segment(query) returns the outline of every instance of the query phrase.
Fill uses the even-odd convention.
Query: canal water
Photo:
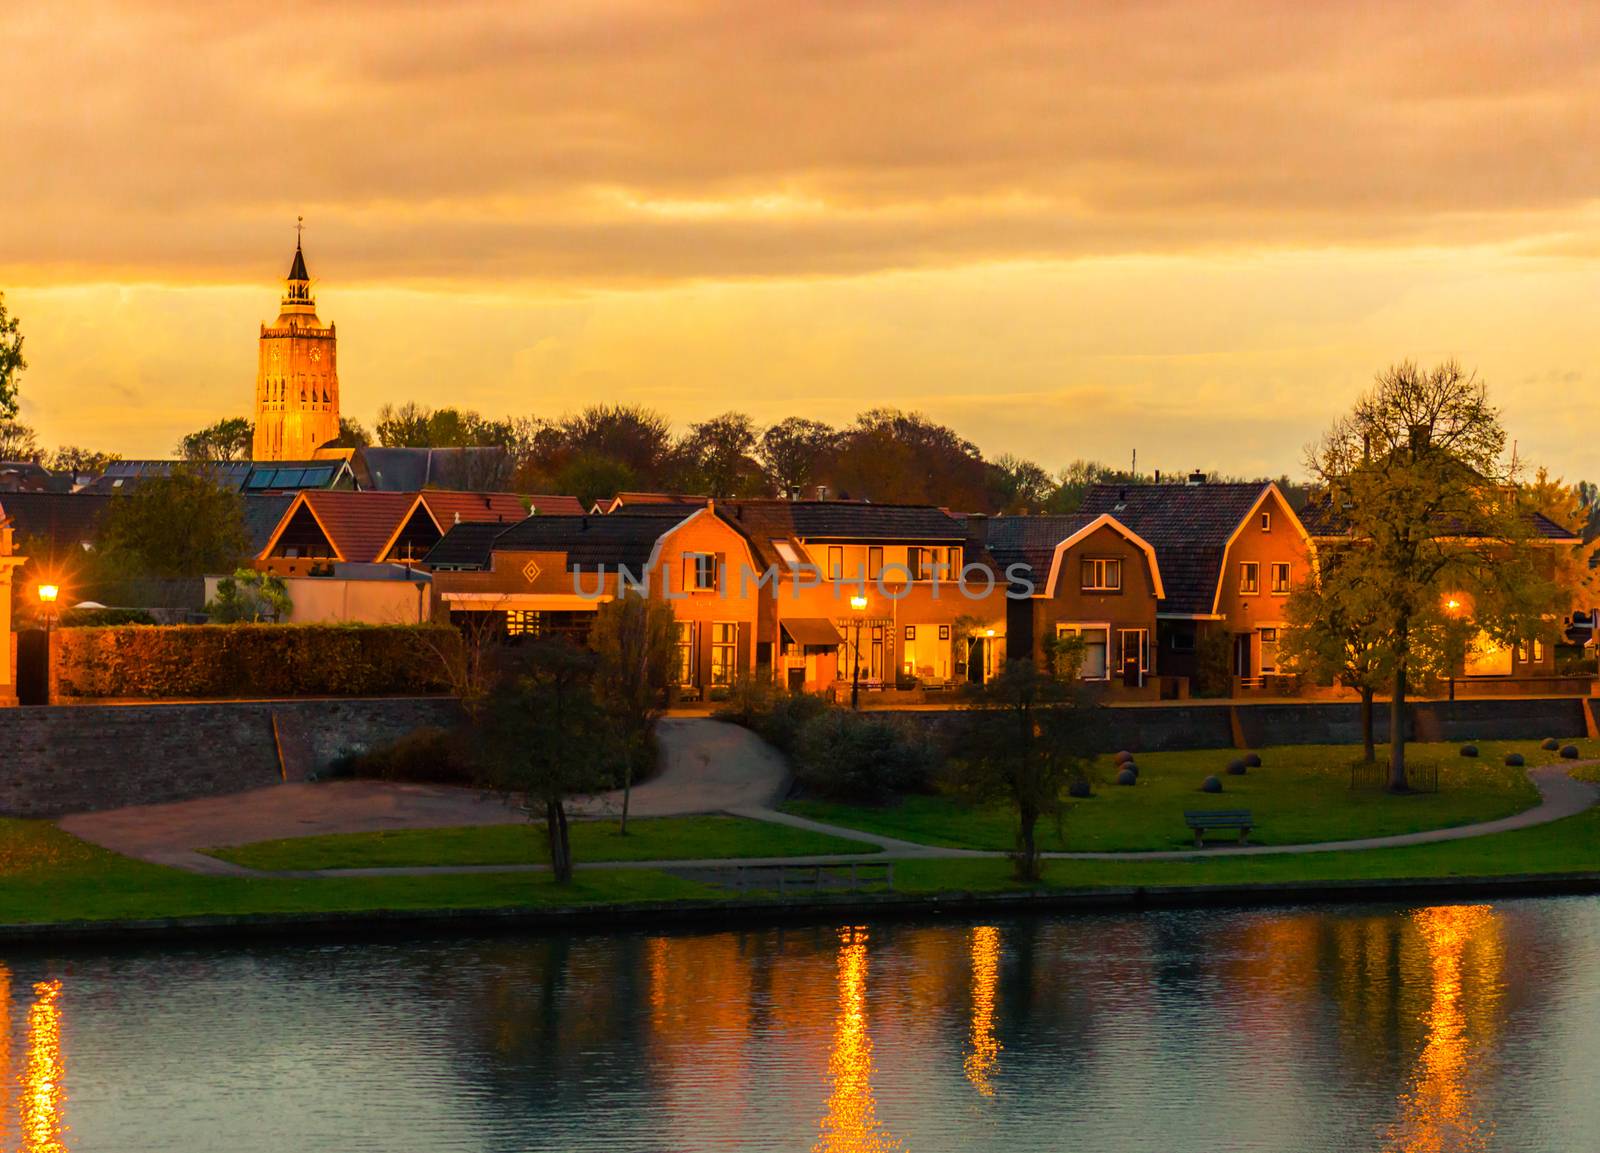
[[[144,1152],[457,1151],[1037,1150],[1518,1151],[1561,1153],[1600,1149],[1600,898],[1554,898],[1479,904],[1208,911],[830,925],[709,932],[603,934],[8,956],[0,974],[0,1151]]]

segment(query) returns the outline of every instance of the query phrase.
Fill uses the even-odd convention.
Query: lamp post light
[[[851,697],[851,708],[854,712],[859,706],[859,689],[861,660],[860,645],[861,633],[864,621],[863,615],[868,603],[864,595],[855,595],[849,601],[854,614],[853,618],[854,640],[852,646],[853,659]]]
[[[1448,687],[1448,701],[1454,703],[1456,696],[1456,655],[1452,648],[1447,647]],[[1444,605],[1447,614],[1452,621],[1457,621],[1463,604],[1457,595],[1450,595]]]
[[[50,684],[51,680],[51,637],[53,626],[57,617],[57,603],[60,591],[59,586],[53,583],[40,582],[35,589],[45,626],[44,663],[44,704],[51,704]]]

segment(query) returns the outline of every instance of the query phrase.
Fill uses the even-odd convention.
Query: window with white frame
[[[1275,674],[1278,670],[1278,658],[1277,654],[1279,630],[1275,627],[1264,627],[1259,630],[1260,646],[1259,668],[1262,675]]]
[[[685,590],[697,592],[713,591],[717,588],[718,562],[716,554],[698,553],[685,553],[683,557],[684,577]]]
[[[1291,591],[1291,571],[1289,562],[1273,562],[1270,567],[1270,589],[1273,594],[1284,595]]]
[[[1109,661],[1109,626],[1103,625],[1057,624],[1057,637],[1080,637],[1084,645],[1084,652],[1080,675],[1083,680],[1107,680],[1110,674]]]
[[[1244,595],[1253,595],[1259,593],[1259,562],[1241,562],[1240,569],[1240,579],[1239,592]]]
[[[1262,511],[1260,515],[1260,524],[1262,533],[1271,533],[1271,515],[1270,511]]]
[[[712,624],[710,683],[714,686],[726,686],[732,684],[737,663],[738,623],[717,622]]]
[[[1147,674],[1150,670],[1149,630],[1144,629],[1118,629],[1119,645],[1118,644],[1119,660],[1118,674],[1125,672],[1131,662],[1136,662],[1136,667],[1141,674]]]
[[[681,686],[693,686],[696,682],[695,645],[697,622],[692,621],[675,621],[677,658],[676,671],[676,683]]]
[[[883,546],[869,546],[867,550],[867,579],[871,581],[879,581],[883,568]]]
[[[828,546],[828,578],[832,581],[839,581],[843,579],[844,573],[844,550],[842,546]]]
[[[1120,591],[1122,587],[1122,560],[1114,558],[1084,558],[1081,563],[1081,591],[1090,592],[1111,592]]]

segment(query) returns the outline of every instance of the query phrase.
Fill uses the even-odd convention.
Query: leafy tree
[[[340,416],[340,434],[326,447],[343,448],[364,448],[370,446],[372,442],[371,435],[361,423],[353,418]]]
[[[601,455],[583,454],[568,462],[556,475],[551,486],[558,493],[575,496],[587,507],[596,501],[636,487],[638,482],[636,475],[622,462]]]
[[[1089,489],[1113,475],[1113,470],[1099,462],[1078,459],[1073,461],[1061,470],[1056,487],[1046,500],[1045,511],[1054,514],[1069,514],[1077,511]]]
[[[36,461],[40,459],[42,452],[37,436],[32,428],[14,420],[0,418],[0,460],[21,461]]]
[[[277,622],[287,619],[292,613],[292,602],[283,579],[276,575],[249,568],[238,568],[233,575],[218,581],[216,598],[204,607],[214,623],[247,623]]]
[[[1538,573],[1528,535],[1527,508],[1502,458],[1507,437],[1480,381],[1451,361],[1427,372],[1408,362],[1390,368],[1310,452],[1309,466],[1325,489],[1329,508],[1345,522],[1349,548],[1340,563],[1346,574],[1336,588],[1351,619],[1371,620],[1391,673],[1390,790],[1406,792],[1404,706],[1411,681],[1447,655],[1445,607],[1450,600],[1470,599],[1474,623],[1497,640],[1511,641],[1553,634],[1546,616],[1561,600],[1553,584]]]
[[[96,474],[103,473],[109,464],[122,459],[120,454],[101,452],[75,446],[62,446],[47,458],[47,466],[54,471],[76,473]]]
[[[657,720],[663,715],[676,671],[677,658],[675,617],[669,605],[643,596],[621,597],[601,605],[595,616],[589,642],[599,657],[596,686],[601,703],[611,719],[622,748],[623,782],[621,833],[626,836],[632,784],[639,770],[646,768],[653,753],[652,735]]]
[[[571,797],[595,792],[605,785],[611,722],[593,690],[597,655],[558,638],[536,638],[502,653],[506,665],[474,731],[486,784],[507,796],[519,798],[527,814],[544,813],[552,869],[557,883],[569,883],[573,870],[566,806]]]
[[[1571,592],[1585,611],[1600,603],[1600,570],[1596,559],[1600,552],[1600,524],[1595,523],[1600,494],[1593,485],[1583,482],[1568,487],[1560,478],[1552,478],[1545,467],[1539,467],[1534,480],[1524,486],[1525,499],[1530,507],[1583,539],[1579,545],[1555,550],[1555,579],[1557,584]]]
[[[1040,511],[1055,489],[1051,476],[1044,468],[1034,462],[1022,459],[1009,454],[1003,454],[990,465],[991,508],[998,513],[1017,514]]]
[[[1008,800],[1018,817],[1018,841],[1013,859],[1017,878],[1028,883],[1039,880],[1041,869],[1035,828],[1042,817],[1062,818],[1064,789],[1074,780],[1086,780],[1093,753],[1088,744],[1087,710],[1076,698],[1070,687],[1029,660],[1010,660],[998,676],[974,692],[972,710],[964,714],[955,781],[958,789],[974,801]]]
[[[207,427],[184,436],[177,449],[179,456],[185,461],[197,463],[231,462],[250,459],[253,449],[254,424],[248,417],[235,417],[221,420]]]
[[[22,354],[23,339],[18,318],[10,315],[5,305],[4,294],[0,291],[0,426],[14,419],[18,412],[19,377],[28,365]],[[0,451],[0,459],[7,459],[6,454]]]
[[[684,473],[684,487],[719,499],[760,495],[765,485],[758,466],[753,459],[758,441],[755,425],[747,414],[728,412],[709,420],[692,425],[677,448]]]
[[[975,445],[920,414],[880,407],[858,415],[855,425],[842,432],[832,471],[840,494],[885,503],[930,503],[964,511],[988,509],[988,468]]]
[[[490,420],[475,411],[450,407],[435,410],[412,401],[398,406],[386,404],[379,408],[376,432],[380,444],[389,447],[422,447],[445,448],[481,447],[510,447],[516,439],[513,423],[508,420]],[[341,440],[346,431],[341,421]]]
[[[1380,619],[1370,610],[1375,599],[1350,585],[1371,576],[1363,564],[1342,564],[1351,546],[1327,545],[1318,551],[1318,571],[1295,587],[1284,607],[1289,627],[1280,634],[1280,655],[1284,664],[1318,683],[1338,683],[1360,694],[1364,757],[1369,762],[1375,760],[1374,695],[1392,679],[1388,648]]]
[[[786,495],[797,489],[805,493],[821,479],[837,446],[838,434],[832,427],[822,422],[791,416],[766,429],[762,435],[757,450],[758,459],[765,469],[771,486],[779,495]]]
[[[200,577],[208,572],[234,571],[249,554],[249,536],[245,528],[243,500],[236,491],[221,486],[203,465],[177,469],[169,476],[148,478],[111,501],[102,523],[101,548],[123,570],[141,576],[164,578]]]

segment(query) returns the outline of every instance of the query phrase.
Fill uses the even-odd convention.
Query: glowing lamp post
[[[1453,650],[1447,648],[1448,686],[1448,700],[1453,703],[1456,695],[1456,675],[1455,671],[1456,661],[1456,655]],[[1444,607],[1447,615],[1452,622],[1458,621],[1463,606],[1459,596],[1452,594],[1446,599]]]
[[[854,614],[853,620],[854,636],[852,647],[853,663],[852,673],[851,710],[857,710],[859,706],[859,689],[861,660],[860,645],[861,633],[864,621],[863,615],[868,603],[867,598],[862,595],[855,595],[849,601]]]

